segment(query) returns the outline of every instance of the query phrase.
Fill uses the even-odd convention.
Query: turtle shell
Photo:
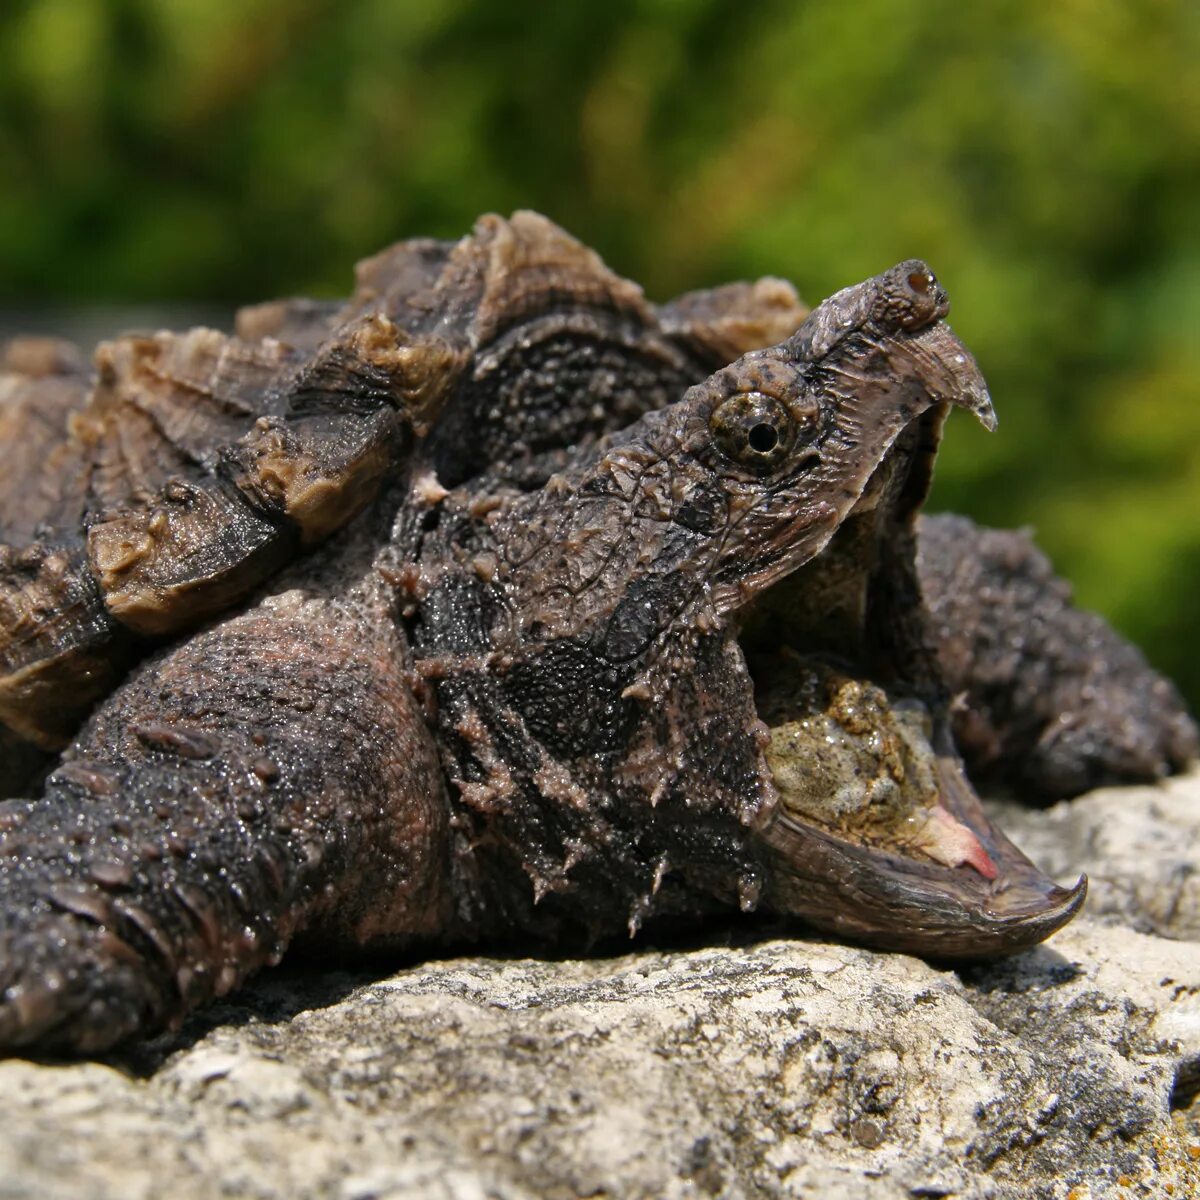
[[[23,339],[4,348],[0,370],[0,794],[13,794],[45,751],[63,746],[89,710],[150,646],[181,635],[239,604],[295,557],[328,537],[419,466],[445,487],[489,473],[499,485],[535,487],[585,444],[661,405],[739,354],[786,338],[806,314],[791,286],[775,278],[692,293],[660,308],[554,223],[530,211],[485,217],[458,243],[426,239],[404,241],[358,264],[354,293],[343,303],[288,299],[241,309],[232,335],[209,329],[124,335],[99,346],[90,365],[73,347],[46,339]]]

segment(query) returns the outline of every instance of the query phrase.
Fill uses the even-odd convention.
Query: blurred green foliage
[[[350,262],[392,240],[413,234],[460,235],[481,211],[538,207],[594,246],[656,297],[733,277],[767,273],[792,277],[811,300],[913,254],[931,261],[955,298],[955,322],[987,372],[1002,420],[997,436],[953,421],[934,500],[999,524],[1030,524],[1085,600],[1143,643],[1200,705],[1200,336],[1200,6],[1193,0],[826,1],[608,0],[603,4],[502,0],[0,0],[0,306],[192,299],[226,304],[297,291],[333,295],[348,288]]]

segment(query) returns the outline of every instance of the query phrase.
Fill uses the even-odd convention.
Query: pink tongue
[[[940,804],[935,804],[927,813],[918,834],[920,847],[936,861],[949,866],[969,865],[985,878],[991,880],[998,876],[997,868],[974,833]]]

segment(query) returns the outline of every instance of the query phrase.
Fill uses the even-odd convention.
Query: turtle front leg
[[[447,812],[435,749],[404,680],[402,638],[378,604],[311,599],[290,591],[220,625],[146,665],[94,716],[37,797],[0,803],[0,1048],[95,1053],[133,1035],[175,1024],[191,1009],[238,986],[254,970],[277,961],[296,935],[341,946],[394,945],[435,935],[448,920]]]
[[[1181,770],[1200,753],[1200,735],[1177,690],[1099,616],[1074,606],[1070,588],[1025,532],[983,528],[960,516],[923,517],[919,525],[918,573],[929,616],[928,630],[947,684],[957,694],[954,735],[974,780],[999,779],[1025,794],[1050,799],[1073,796],[1095,786],[1150,781]]]

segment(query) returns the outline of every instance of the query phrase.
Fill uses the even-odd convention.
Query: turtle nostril
[[[910,287],[916,292],[923,295],[927,294],[932,290],[934,282],[933,278],[928,272],[922,271],[914,271],[908,275],[907,280]]]

